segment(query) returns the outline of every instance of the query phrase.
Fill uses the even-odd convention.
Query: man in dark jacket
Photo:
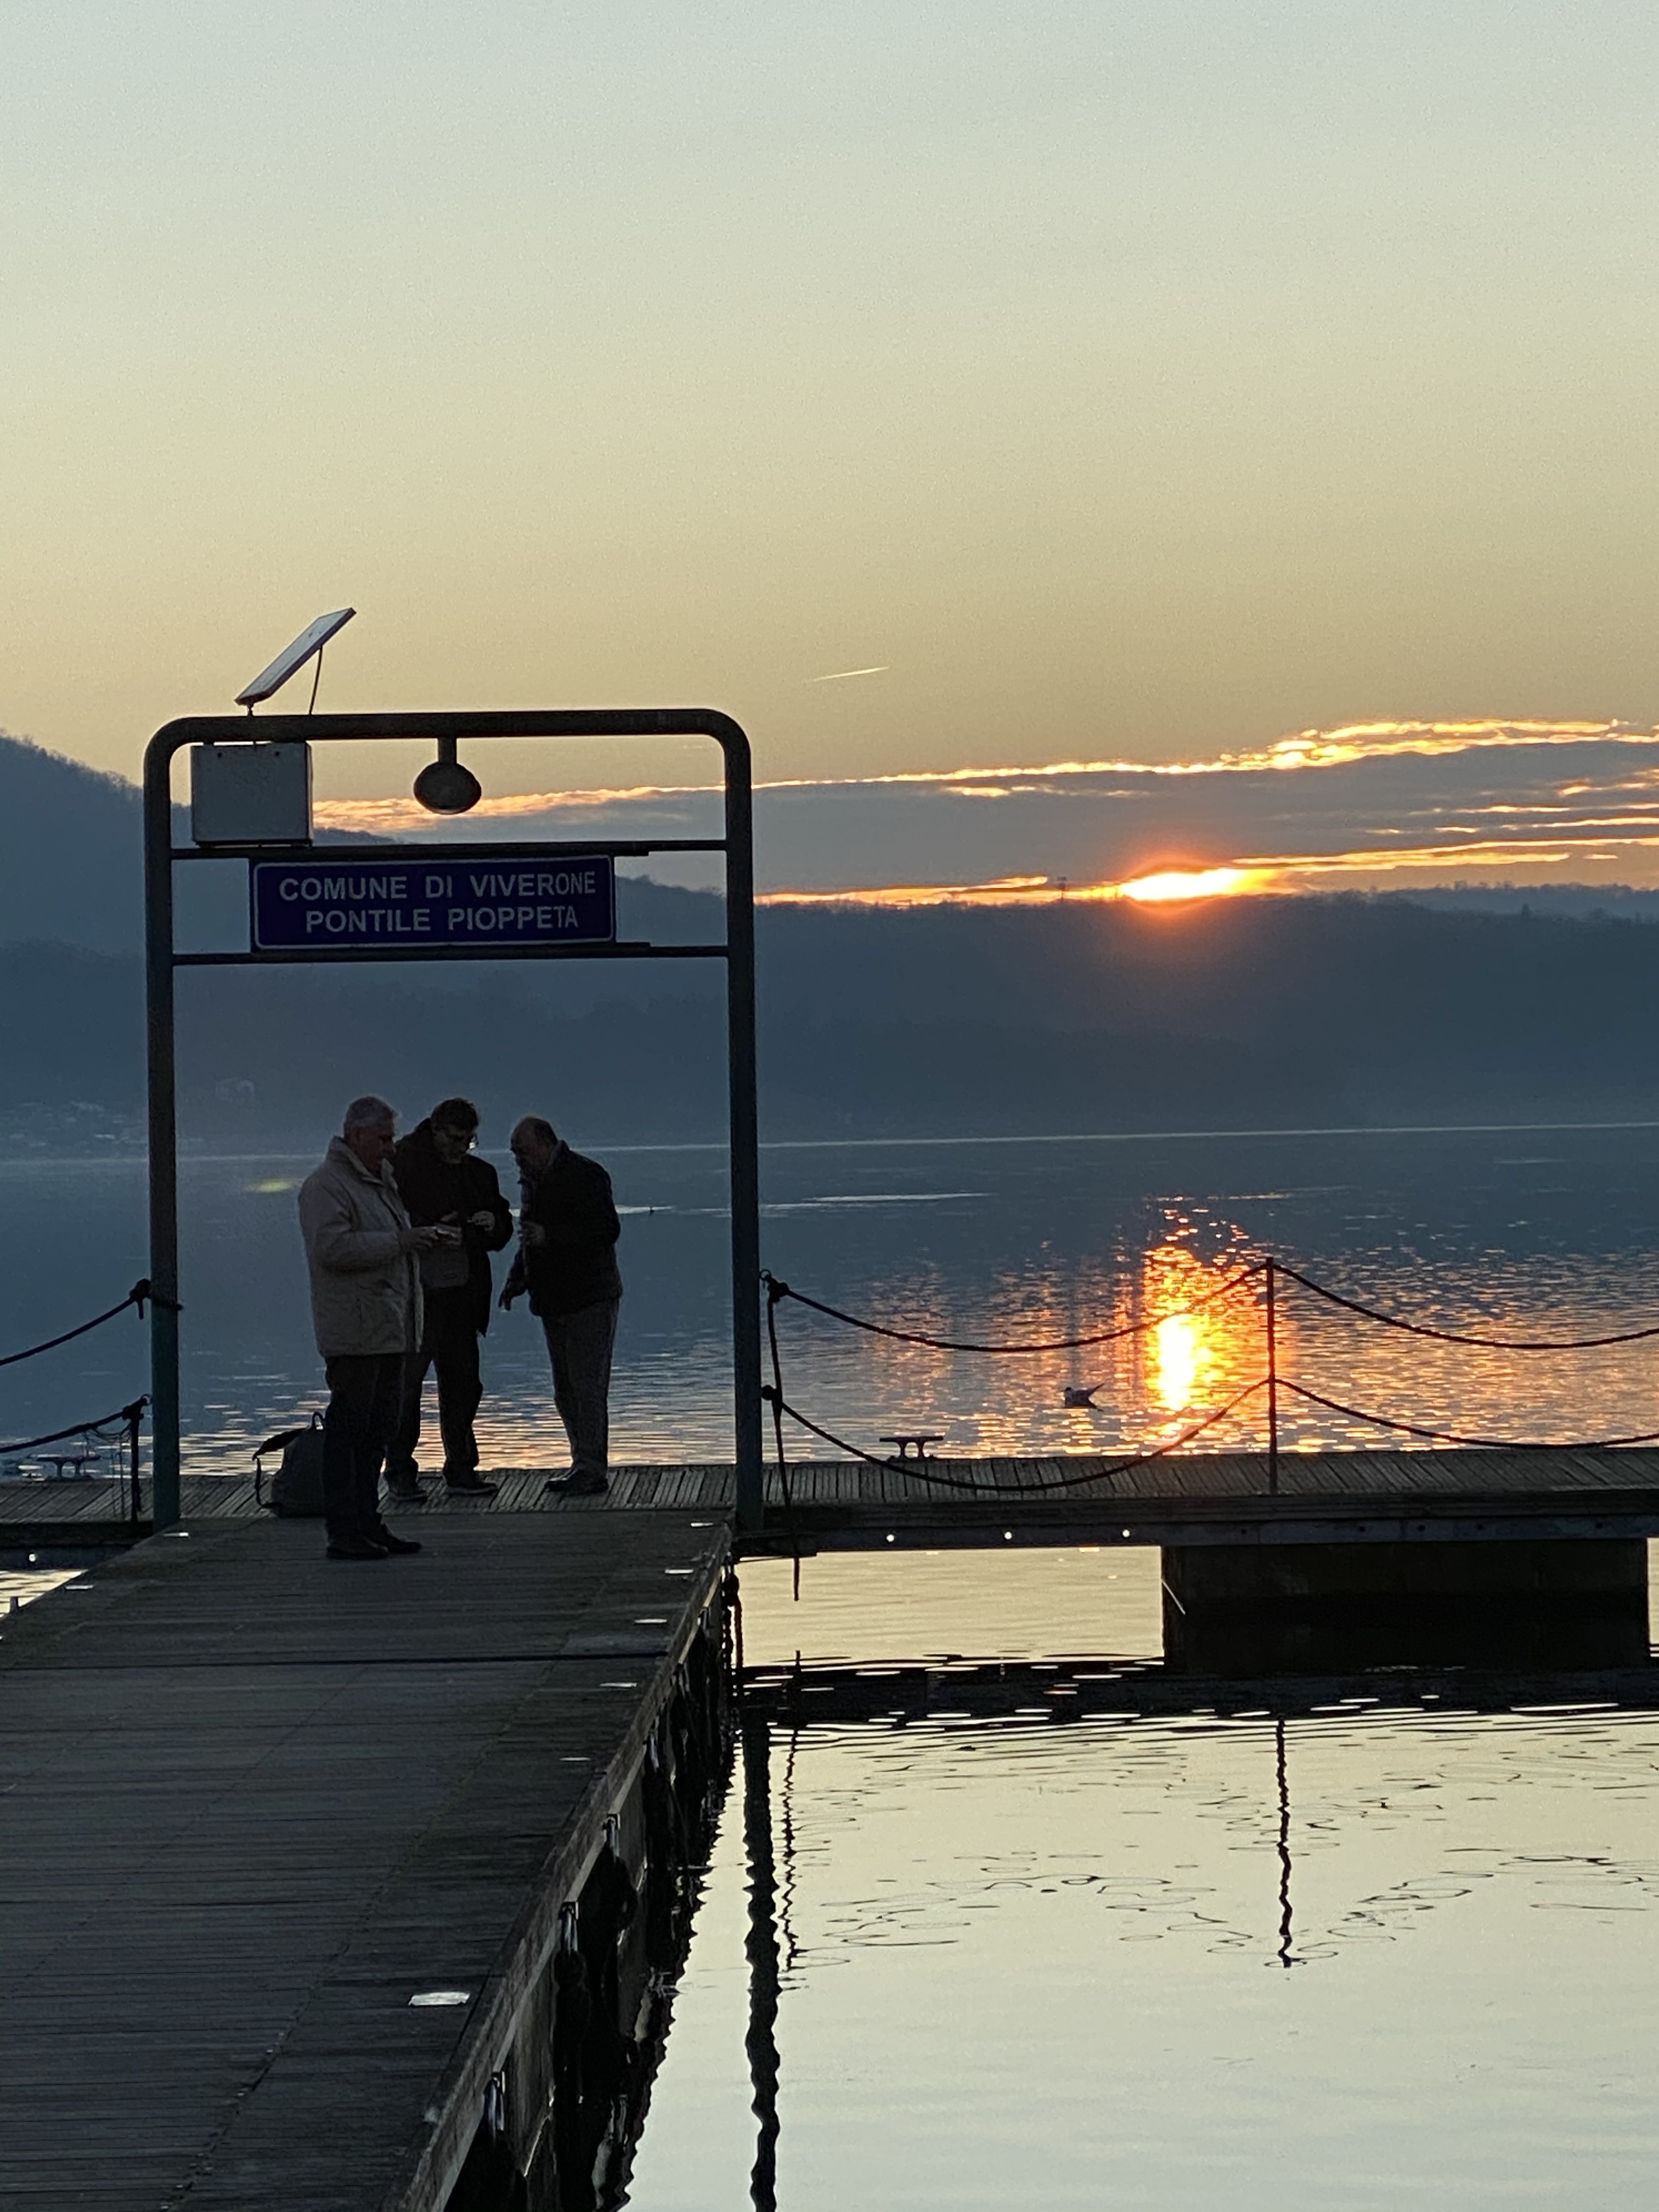
[[[527,1289],[532,1310],[543,1324],[552,1365],[555,1401],[568,1436],[573,1464],[568,1477],[551,1477],[547,1486],[576,1495],[599,1495],[608,1489],[608,1391],[622,1284],[615,1252],[621,1229],[607,1173],[598,1163],[574,1152],[544,1119],[527,1115],[514,1129],[510,1144],[522,1177],[521,1247],[501,1296],[504,1308]]]
[[[482,1396],[479,1340],[488,1328],[492,1302],[491,1253],[503,1249],[512,1236],[512,1218],[493,1167],[473,1153],[479,1121],[477,1109],[465,1098],[446,1099],[396,1147],[392,1164],[398,1188],[412,1224],[459,1226],[461,1241],[425,1252],[420,1262],[425,1319],[421,1342],[405,1368],[398,1430],[386,1462],[387,1484],[394,1498],[410,1504],[424,1502],[414,1456],[420,1436],[422,1394],[428,1368],[436,1368],[444,1479],[450,1493],[491,1496],[496,1486],[479,1477],[473,1424]]]

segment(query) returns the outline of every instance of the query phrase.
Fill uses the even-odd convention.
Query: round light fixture
[[[458,761],[456,738],[446,737],[439,738],[439,758],[421,770],[413,785],[413,795],[423,808],[436,814],[454,815],[469,811],[482,797],[482,787],[472,773]]]

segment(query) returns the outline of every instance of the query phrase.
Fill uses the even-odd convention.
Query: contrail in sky
[[[810,684],[872,675],[888,672],[889,664],[875,666],[858,668],[825,674],[806,680]]]

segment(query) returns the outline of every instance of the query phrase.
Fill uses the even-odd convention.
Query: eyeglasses
[[[471,1133],[443,1124],[434,1124],[434,1134],[451,1142],[459,1142],[469,1151],[477,1148],[477,1139],[476,1133]]]

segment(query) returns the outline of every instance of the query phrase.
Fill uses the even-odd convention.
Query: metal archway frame
[[[179,1296],[174,974],[179,966],[278,964],[295,957],[274,952],[179,954],[174,943],[173,867],[176,860],[273,857],[295,848],[173,847],[170,769],[176,753],[198,743],[412,741],[704,736],[720,744],[724,760],[724,838],[563,844],[562,850],[633,856],[665,849],[724,854],[726,929],[723,945],[663,947],[642,945],[449,953],[448,957],[723,957],[726,967],[733,1404],[738,1525],[756,1530],[763,1522],[758,1199],[751,766],[748,737],[735,720],[709,708],[191,717],[168,722],[149,741],[143,770],[149,1216],[154,1526],[168,1527],[179,1517]],[[356,958],[445,957],[434,949],[412,956],[366,947]],[[483,842],[466,848],[486,859],[492,848]]]

